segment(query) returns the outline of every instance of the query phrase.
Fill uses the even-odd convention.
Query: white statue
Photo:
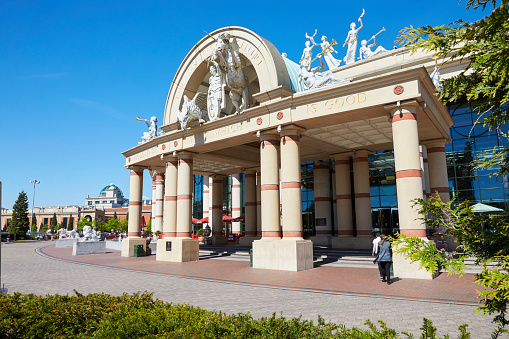
[[[359,59],[362,60],[362,58],[366,59],[373,56],[383,53],[387,52],[387,50],[381,46],[379,46],[374,50],[376,51],[371,51],[371,48],[375,47],[377,45],[375,36],[374,35],[371,39],[375,40],[372,44],[368,45],[366,40],[362,40],[361,43],[360,51],[360,55]]]
[[[363,11],[361,15],[357,20],[361,23],[360,24],[359,28],[356,28],[356,25],[354,21],[350,25],[350,30],[347,35],[347,37],[343,46],[348,45],[347,49],[347,53],[345,57],[344,58],[345,64],[349,64],[355,62],[357,46],[358,33],[359,31],[363,26],[362,21],[361,19],[365,12],[363,8]]]
[[[226,84],[230,89],[229,95],[236,110],[237,115],[250,106],[250,99],[248,91],[248,82],[244,75],[242,68],[241,60],[239,52],[239,46],[235,37],[233,37],[228,33],[221,33],[216,41],[216,49],[212,54],[209,61],[215,61],[220,67],[225,74]]]
[[[434,70],[430,76],[431,79],[438,92],[441,92],[443,88],[443,86],[441,82],[440,83],[441,77],[439,71],[439,67],[436,65],[434,69]]]
[[[312,55],[312,51],[316,44],[311,44],[311,41],[307,40],[305,43],[305,47],[299,63],[300,65],[305,67],[309,70],[311,65],[312,59],[311,60]],[[314,33],[313,36],[309,36],[306,31],[305,37],[310,40],[313,39],[317,32],[316,28]]]
[[[212,63],[209,68],[210,70],[209,87],[207,97],[207,108],[208,116],[211,121],[218,119],[222,110],[226,107],[225,92],[225,88],[226,84],[222,73],[218,63],[216,61],[212,61]]]
[[[314,46],[321,46],[322,50],[322,53],[326,63],[330,70],[334,68],[336,68],[340,66],[341,61],[334,58],[332,54],[332,52],[336,53],[337,55],[337,51],[332,47],[335,43],[334,38],[332,44],[329,43],[326,36],[322,36],[321,40],[322,42],[321,44],[317,44],[314,40],[313,37],[309,37]]]
[[[204,123],[207,115],[207,94],[198,92],[191,101],[185,94],[184,97],[184,102],[180,110],[177,110],[177,118],[181,125],[181,130],[184,131],[188,126],[189,122],[193,121],[198,120],[199,123]]]
[[[158,136],[163,135],[163,131],[158,133],[157,121],[158,121],[156,117],[154,116],[152,117],[151,117],[150,121],[146,119],[142,119],[138,117],[135,119],[138,121],[144,121],[147,125],[149,129],[149,132],[144,132],[142,137],[141,138],[141,142],[139,142],[139,144],[147,142],[153,139]]]
[[[80,243],[81,242],[88,241],[99,241],[100,235],[100,233],[93,230],[91,226],[87,225],[83,227],[83,237],[79,238]]]
[[[301,64],[301,69],[298,76],[298,83],[300,91],[313,89],[326,87],[351,81],[353,79],[345,80],[337,78],[331,71],[327,71],[323,73],[321,78],[316,78],[316,73],[324,69],[325,67],[321,55],[317,55],[320,61],[320,66],[316,67],[312,69],[308,69],[306,66]]]

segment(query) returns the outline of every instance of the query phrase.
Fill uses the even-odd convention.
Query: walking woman
[[[392,252],[391,243],[386,240],[385,236],[381,236],[381,239],[378,246],[378,255],[377,260],[381,267],[382,278],[382,282],[387,282],[388,285],[390,285],[390,269],[392,262]]]

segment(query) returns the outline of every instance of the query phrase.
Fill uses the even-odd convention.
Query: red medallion
[[[129,157],[128,160],[128,162],[131,162],[131,157]]]
[[[174,147],[177,147],[178,145],[178,141],[174,141]]]
[[[162,146],[162,150],[165,150],[166,147],[164,143]]]
[[[278,112],[277,115],[277,119],[280,120],[283,118],[284,114],[283,112]]]
[[[398,85],[396,86],[395,86],[393,90],[394,94],[399,95],[403,93],[404,91],[404,87],[402,85]]]
[[[261,125],[263,122],[263,120],[260,116],[256,121],[257,125]]]

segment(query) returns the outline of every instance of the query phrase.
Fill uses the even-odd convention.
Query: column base
[[[134,245],[138,245],[141,244],[143,245],[144,253],[146,249],[146,239],[140,237],[136,237],[132,236],[134,237],[128,237],[122,240],[122,245],[121,256],[124,257],[133,257],[134,255]]]
[[[251,246],[254,240],[258,240],[262,238],[259,236],[244,236],[239,239],[239,245],[246,246]]]
[[[330,247],[332,246],[332,242],[333,236],[331,235],[319,235],[315,236],[312,236],[308,239],[312,241],[314,246],[325,246]]]
[[[336,236],[332,237],[332,248],[348,249],[355,250],[372,250],[372,242],[374,238],[371,236],[367,236],[359,236],[355,237],[351,236]]]
[[[424,268],[420,268],[419,262],[412,262],[407,258],[395,252],[395,248],[393,248],[393,266],[394,276],[400,278],[423,279],[432,280],[438,276],[438,272],[434,275],[427,271]]]
[[[266,240],[262,239],[253,241],[252,245],[253,249],[253,268],[270,269],[274,270],[295,271],[301,271],[313,268],[313,245],[311,241],[300,238],[294,239],[276,239]]]
[[[195,261],[199,260],[199,242],[197,239],[185,238],[164,238],[157,240],[156,261],[182,262],[186,262]]]
[[[225,236],[219,235],[213,235],[208,238],[209,240],[209,244],[214,245],[227,245],[228,243],[227,239]]]

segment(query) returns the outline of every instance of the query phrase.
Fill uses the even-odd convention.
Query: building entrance
[[[304,232],[303,236],[304,238],[308,238],[312,236],[315,236],[316,231],[315,230],[315,221],[314,212],[303,212],[302,214],[303,228],[303,232]]]
[[[372,216],[373,233],[379,232],[386,235],[392,235],[399,231],[399,227],[398,208],[379,208],[377,209],[372,209],[371,213]]]

